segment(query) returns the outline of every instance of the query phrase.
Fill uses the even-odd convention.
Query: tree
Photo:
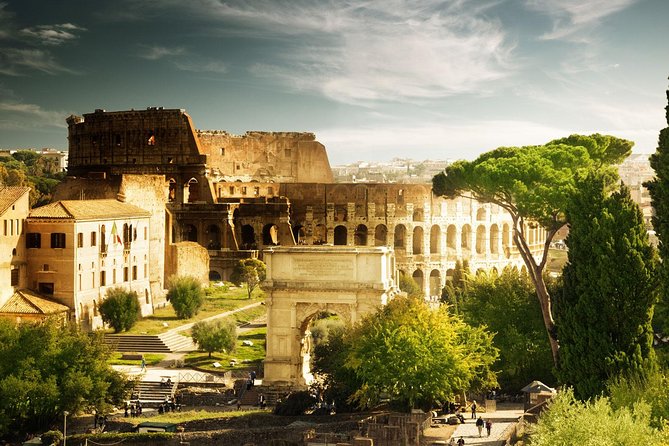
[[[451,280],[447,281],[443,289],[442,290],[441,301],[448,305],[449,305],[449,310],[455,314],[462,314],[462,307],[465,297],[467,284],[470,277],[469,263],[466,259],[462,262],[458,259],[455,264],[453,275]]]
[[[83,410],[95,410],[99,413],[106,413],[121,404],[132,384],[121,374],[110,367],[107,361],[111,353],[100,334],[80,331],[76,326],[64,326],[56,320],[34,325],[27,323],[17,325],[0,318],[0,408],[0,437],[17,437],[29,432],[44,431],[57,420],[62,420],[63,410],[75,414]]]
[[[642,403],[650,405],[650,425],[655,428],[659,429],[666,428],[666,421],[669,420],[669,377],[666,370],[655,369],[647,373],[637,374],[621,375],[610,381],[607,389],[610,397],[612,407],[618,409],[623,407],[632,408],[640,403]]]
[[[399,273],[399,287],[401,291],[406,292],[408,297],[417,298],[424,298],[424,293],[416,281],[411,276],[401,271]]]
[[[669,333],[669,126],[659,131],[658,146],[655,153],[650,158],[650,164],[655,172],[655,179],[644,184],[649,191],[654,212],[652,218],[652,224],[659,241],[659,254],[663,261],[658,268],[661,287],[661,296],[656,313],[654,324],[657,331]],[[668,104],[665,108],[667,125],[669,122],[669,89],[666,93]]]
[[[234,269],[231,276],[231,280],[235,285],[239,286],[243,283],[247,283],[247,288],[248,298],[251,299],[252,293],[257,286],[265,280],[266,276],[266,265],[261,261],[257,259],[248,258],[240,260]]]
[[[180,276],[171,279],[167,296],[167,300],[170,301],[178,318],[181,319],[187,319],[196,315],[204,304],[204,292],[199,281],[195,278],[191,276]]]
[[[653,364],[653,334],[651,322],[654,304],[656,300],[655,253],[649,242],[642,215],[638,207],[632,200],[626,187],[621,185],[619,191],[607,196],[601,179],[589,178],[581,182],[572,202],[566,209],[571,229],[565,243],[569,249],[568,262],[563,271],[563,289],[556,306],[557,325],[561,348],[561,361],[558,372],[561,382],[573,386],[576,397],[584,400],[598,395],[605,390],[606,380],[617,375],[643,372]]]
[[[550,346],[547,340],[538,301],[535,296],[534,287],[528,276],[519,272],[514,268],[506,267],[501,274],[481,274],[469,278],[463,300],[462,313],[465,322],[473,326],[485,325],[490,332],[494,333],[493,344],[500,352],[498,361],[493,366],[499,371],[498,378],[501,389],[512,394],[517,393],[526,384],[537,379],[550,385],[555,381],[553,375]]]
[[[541,413],[537,425],[530,429],[529,442],[532,446],[578,445],[585,446],[612,445],[632,445],[666,446],[669,439],[666,432],[659,431],[650,426],[649,407],[645,404],[640,404],[632,409],[624,407],[619,409],[613,409],[607,398],[599,398],[584,403],[575,399],[572,391],[567,389],[556,396],[549,404],[548,409]]]
[[[348,351],[346,365],[354,371],[362,385],[353,396],[361,407],[376,405],[382,394],[387,394],[393,404],[405,410],[421,405],[430,406],[436,401],[446,401],[461,391],[472,389],[480,390],[495,387],[497,383],[490,367],[497,357],[497,351],[492,345],[492,336],[482,327],[470,327],[459,318],[449,314],[444,307],[433,309],[422,299],[397,297],[379,311],[364,318],[347,337]]]
[[[140,307],[136,291],[129,291],[120,287],[107,289],[105,300],[99,304],[99,311],[103,322],[112,327],[116,333],[129,330],[136,322],[140,316]]]
[[[543,277],[551,241],[555,233],[566,223],[565,210],[575,186],[575,181],[589,172],[597,172],[611,185],[618,177],[612,164],[621,162],[631,152],[632,142],[610,136],[595,134],[588,136],[574,135],[550,142],[542,146],[514,147],[502,147],[486,153],[473,161],[458,161],[447,167],[444,171],[433,178],[433,193],[450,198],[460,196],[473,198],[480,202],[496,204],[508,212],[512,219],[512,238],[528,270],[540,303],[544,324],[549,337],[554,364],[558,365],[558,344],[550,294]],[[543,226],[547,233],[542,253],[536,258],[527,241],[525,233],[527,226],[535,224]]]
[[[205,321],[197,322],[192,328],[191,334],[194,341],[198,346],[199,349],[208,352],[210,359],[212,352],[216,351],[229,353],[235,350],[237,338],[237,327],[235,321],[230,319],[220,319],[209,322]]]

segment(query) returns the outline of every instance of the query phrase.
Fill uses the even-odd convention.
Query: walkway
[[[233,314],[238,312],[247,310],[262,305],[265,301],[261,301],[242,307],[232,310],[214,315],[204,319],[198,322],[209,321],[229,316]],[[196,322],[181,325],[165,332],[170,334],[170,332],[177,333],[191,329]]]
[[[499,405],[497,410],[493,412],[478,414],[485,420],[490,419],[493,423],[490,437],[488,437],[484,427],[482,435],[480,439],[474,419],[466,418],[465,424],[457,425],[456,429],[452,436],[457,441],[461,436],[465,441],[465,445],[479,445],[496,446],[503,444],[501,439],[505,431],[518,421],[519,417],[524,413],[521,405]],[[467,415],[472,416],[469,412]]]

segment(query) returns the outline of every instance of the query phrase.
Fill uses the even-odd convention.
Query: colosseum
[[[151,279],[154,290],[164,287],[164,279],[174,272],[176,251],[169,248],[183,242],[195,242],[205,248],[209,258],[209,278],[213,280],[228,279],[234,264],[241,258],[262,256],[263,249],[271,246],[312,245],[386,246],[394,247],[397,268],[415,279],[428,296],[437,296],[453,272],[457,260],[467,260],[472,271],[500,269],[508,265],[522,267],[523,262],[511,242],[511,219],[501,208],[464,198],[449,200],[433,195],[430,184],[375,184],[335,183],[325,147],[311,133],[250,131],[243,135],[235,135],[222,131],[198,131],[185,110],[153,108],[112,112],[101,111],[68,118],[69,162],[67,178],[54,199],[117,198],[151,211]],[[528,241],[538,249],[544,238],[543,228],[527,227]]]

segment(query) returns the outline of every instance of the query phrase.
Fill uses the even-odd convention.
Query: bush
[[[105,300],[99,306],[99,311],[104,322],[110,326],[117,332],[129,330],[136,322],[140,315],[140,307],[137,293],[133,291],[129,291],[119,287],[108,289]]]
[[[192,329],[192,338],[197,344],[200,350],[208,352],[210,358],[212,353],[216,351],[229,353],[235,349],[237,338],[237,327],[234,320],[228,319],[209,321],[211,322],[201,321],[195,324]]]
[[[312,407],[317,403],[316,398],[307,391],[298,391],[290,394],[284,401],[278,402],[274,410],[274,415],[291,416],[296,416],[304,414],[306,410]]]
[[[231,277],[231,281],[237,286],[241,286],[242,283],[246,283],[247,287],[248,298],[251,299],[253,290],[259,286],[266,278],[266,266],[261,260],[249,258],[240,260],[233,270]]]
[[[96,434],[82,434],[68,435],[67,444],[71,446],[78,446],[88,444],[86,441],[93,442],[107,443],[114,442],[119,443],[124,442],[124,444],[138,442],[144,442],[144,444],[155,444],[166,443],[176,435],[170,432],[148,432],[144,433],[128,432],[107,432]]]
[[[52,430],[48,431],[41,435],[42,444],[46,446],[51,445],[58,445],[62,442],[63,438],[63,434],[58,430]]]
[[[170,279],[169,289],[166,300],[170,301],[178,318],[181,319],[187,319],[196,315],[204,304],[204,292],[199,281],[195,278],[191,276],[183,276]]]

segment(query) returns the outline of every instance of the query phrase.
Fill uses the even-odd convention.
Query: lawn
[[[266,327],[246,331],[239,334],[235,352],[229,354],[225,353],[213,353],[210,359],[207,352],[192,352],[186,355],[185,361],[187,366],[196,367],[200,369],[216,371],[239,370],[245,370],[251,368],[256,368],[265,357],[265,345]],[[238,363],[234,366],[230,366],[230,359],[236,359]],[[252,341],[253,345],[249,346],[243,345],[244,340]],[[215,367],[211,364],[215,362],[221,363],[221,367]]]
[[[178,319],[175,314],[173,308],[169,305],[163,308],[156,309],[153,315],[149,316],[138,321],[132,329],[127,332],[129,334],[148,334],[153,335],[160,334],[181,325],[198,321],[224,312],[229,311],[255,303],[264,301],[265,297],[264,293],[258,289],[254,290],[252,298],[248,300],[246,287],[234,288],[228,289],[224,287],[212,287],[207,290],[204,305],[198,314],[192,318],[188,319]],[[265,307],[262,306],[255,310],[259,312],[258,316],[253,317],[253,320],[265,313]],[[243,319],[249,316],[240,315],[235,317]]]
[[[254,415],[259,413],[266,414],[264,411],[221,411],[189,410],[191,411],[177,412],[170,412],[151,417],[150,422],[159,422],[174,423],[176,424],[199,420],[223,418],[230,418]]]
[[[108,362],[109,364],[114,365],[134,365],[139,366],[142,362],[138,360],[126,360],[120,359],[124,353],[120,352],[113,352]],[[165,358],[165,354],[145,353],[143,355],[147,366],[152,366],[156,365],[160,362]]]

